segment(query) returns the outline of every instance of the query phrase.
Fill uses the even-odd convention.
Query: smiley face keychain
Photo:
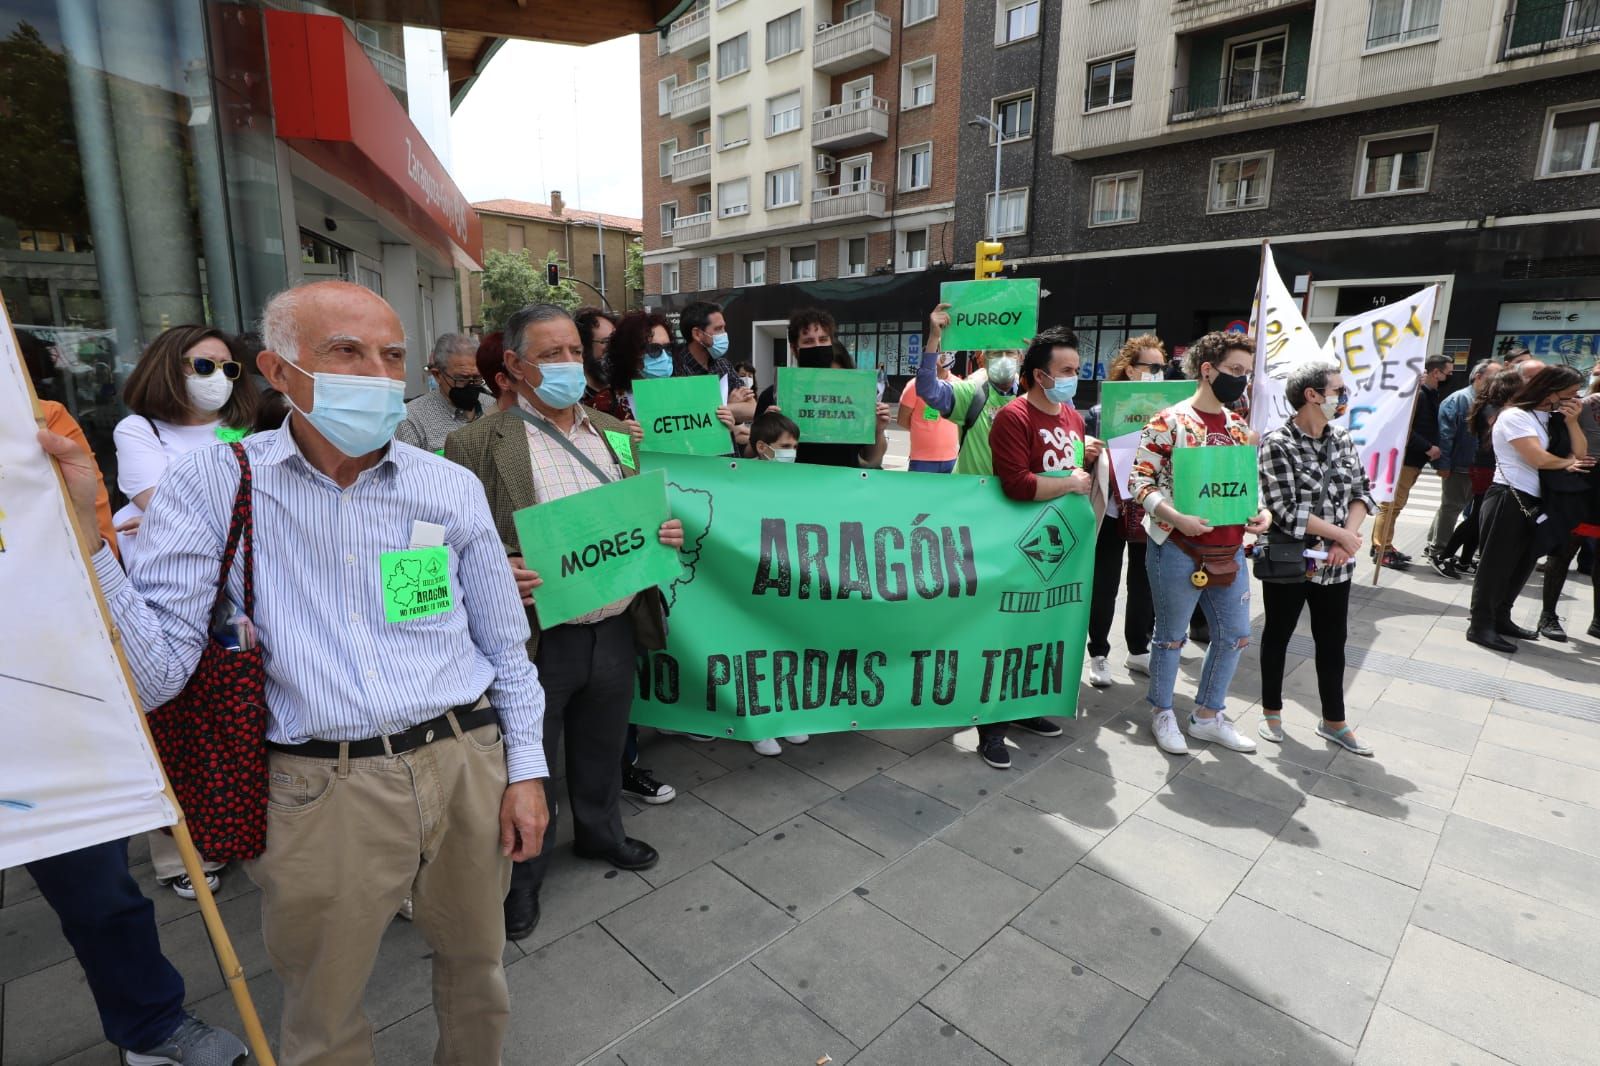
[[[1190,582],[1194,587],[1204,589],[1209,583],[1209,576],[1203,568],[1195,570],[1190,576]]]

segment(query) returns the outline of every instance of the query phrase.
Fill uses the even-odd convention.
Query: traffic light
[[[546,270],[547,274],[547,285],[552,288],[558,287],[560,281],[559,272],[559,267],[557,263],[553,262],[547,264]]]
[[[976,280],[982,280],[999,275],[1005,269],[1001,257],[1004,253],[1004,245],[997,241],[978,241],[976,247],[974,276]]]

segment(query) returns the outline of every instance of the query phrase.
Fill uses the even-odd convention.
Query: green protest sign
[[[1204,518],[1214,526],[1237,525],[1247,522],[1260,511],[1258,488],[1257,447],[1236,444],[1173,448],[1171,457],[1174,490],[1172,504],[1178,511]]]
[[[986,351],[1024,348],[1038,331],[1039,279],[998,279],[941,283],[939,301],[949,304],[950,324],[942,333],[942,348],[947,351]]]
[[[674,617],[695,621],[671,626],[665,650],[644,653],[638,663],[633,720],[647,725],[740,740],[843,730],[962,726],[1040,715],[1073,716],[1083,654],[1094,557],[1095,519],[1087,496],[1021,504],[1008,500],[994,477],[923,478],[907,474],[672,456],[662,457],[673,514],[686,526],[680,574],[662,587]]]
[[[1100,394],[1101,413],[1100,438],[1110,441],[1120,436],[1141,432],[1150,419],[1159,412],[1193,395],[1196,386],[1193,381],[1180,380],[1176,381],[1109,381],[1102,383]]]
[[[381,553],[379,560],[386,622],[393,623],[407,621],[449,611],[454,607],[453,595],[450,584],[448,547],[437,546]]]
[[[730,433],[716,417],[716,411],[723,401],[718,377],[707,375],[695,376],[637,380],[634,384],[634,407],[637,419],[643,428],[641,450],[698,455],[725,455],[733,451]]]
[[[877,376],[873,371],[782,367],[777,372],[777,402],[783,413],[797,423],[803,443],[870,444],[876,439]]]
[[[629,469],[637,469],[636,462],[633,456],[632,440],[628,434],[611,430],[605,430],[604,435],[621,464]]]
[[[669,515],[664,473],[654,471],[622,479],[583,492],[527,507],[512,514],[526,566],[539,574],[543,582],[533,595],[541,627],[550,628],[653,585],[677,578],[680,568],[676,551],[659,543],[658,530]]]

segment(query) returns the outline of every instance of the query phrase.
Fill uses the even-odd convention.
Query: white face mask
[[[772,447],[767,457],[771,461],[783,463],[796,463],[797,449],[793,448],[780,448]]]
[[[207,375],[189,374],[185,380],[187,394],[191,407],[198,412],[209,414],[218,411],[229,402],[233,388],[233,382],[224,375],[220,368]]]

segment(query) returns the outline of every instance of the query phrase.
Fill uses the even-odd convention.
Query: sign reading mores
[[[993,479],[945,478],[935,486],[916,475],[664,456],[672,513],[686,525],[681,575],[664,589],[674,617],[698,621],[670,628],[667,648],[639,658],[634,719],[647,725],[746,740],[808,732],[963,725],[1041,714],[1071,716],[1083,654],[1095,521],[1086,497],[1072,496],[1042,504],[1010,502]]]
[[[942,345],[948,351],[1010,350],[1025,347],[1038,330],[1039,280],[1031,278],[952,282],[941,283],[940,301],[949,304],[950,326],[943,332]]]

